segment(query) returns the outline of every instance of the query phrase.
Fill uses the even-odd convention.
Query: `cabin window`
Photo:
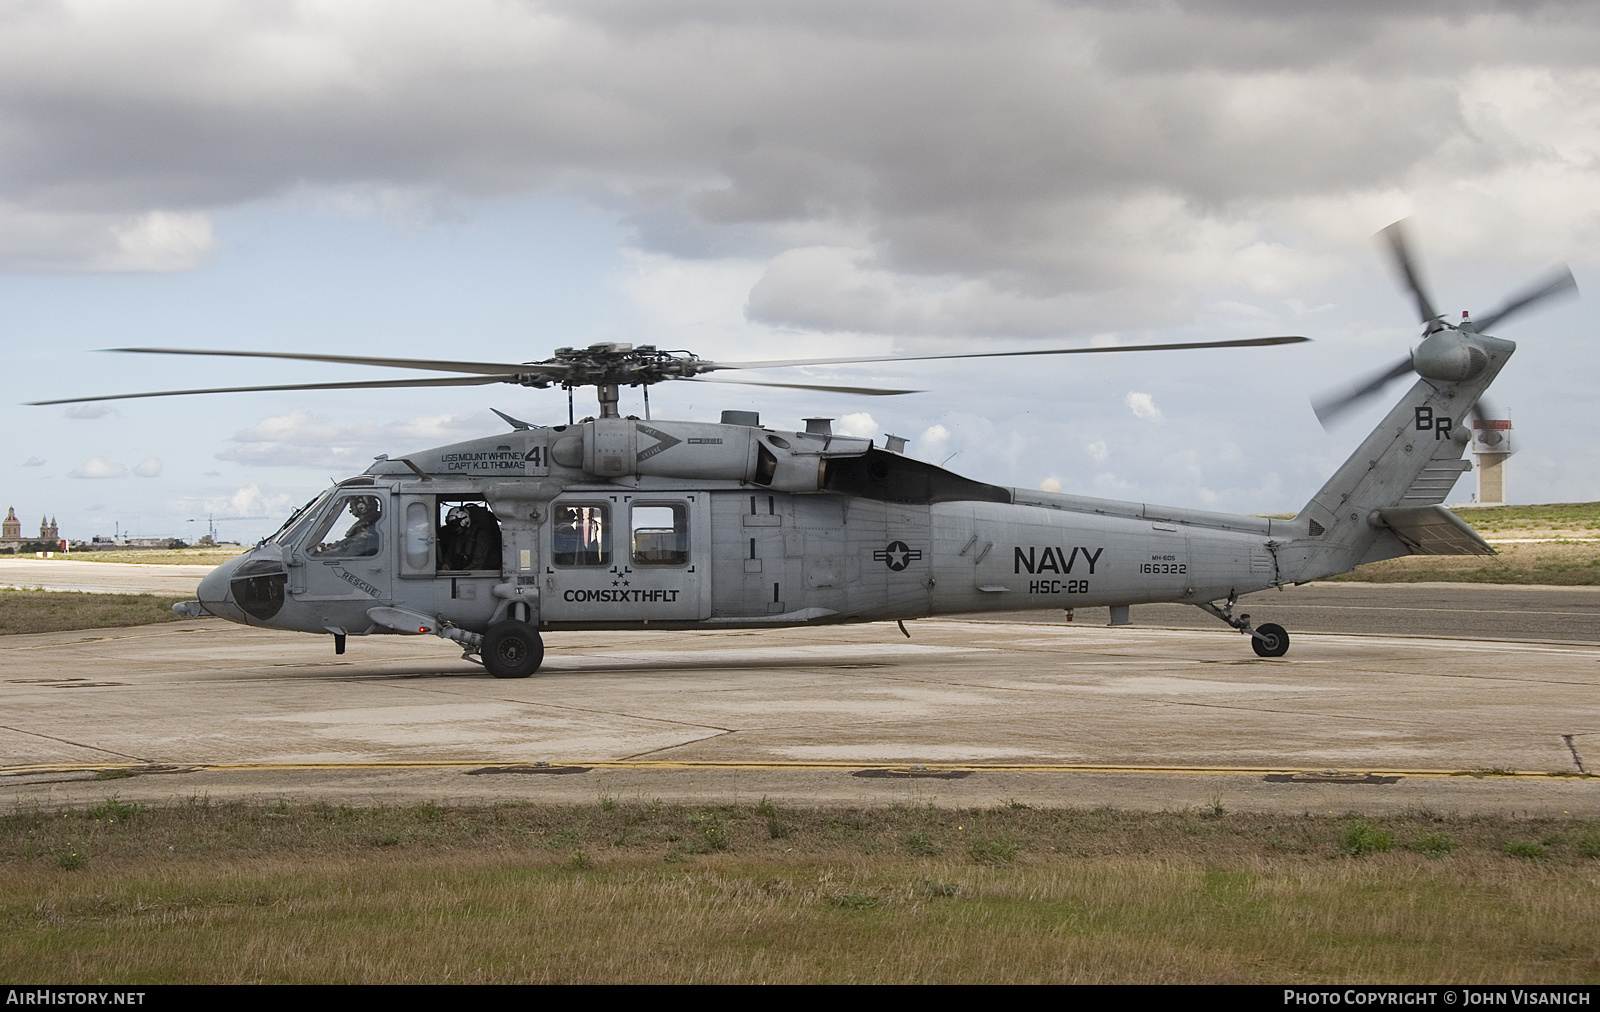
[[[404,543],[405,559],[407,567],[414,570],[422,569],[427,566],[430,554],[430,541],[433,534],[433,524],[429,509],[424,502],[413,501],[406,506]]]
[[[309,556],[328,559],[367,557],[378,556],[381,545],[381,502],[377,495],[347,495],[338,500],[328,512],[307,541]]]
[[[499,522],[485,500],[441,499],[437,503],[437,570],[441,572],[500,571],[502,564],[502,538]]]
[[[635,502],[631,508],[632,565],[641,567],[656,566],[680,566],[689,562],[689,538],[687,505],[680,503],[647,503]]]
[[[552,544],[552,560],[555,565],[576,567],[583,566],[609,566],[611,562],[610,506],[606,503],[561,505],[555,508],[553,515]]]

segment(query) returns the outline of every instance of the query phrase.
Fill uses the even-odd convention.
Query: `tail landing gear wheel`
[[[1288,634],[1282,626],[1266,622],[1255,629],[1258,634],[1251,637],[1251,644],[1256,654],[1262,657],[1281,657],[1288,651],[1290,642]]]
[[[507,620],[491,627],[484,636],[480,654],[486,669],[496,678],[525,678],[531,676],[541,665],[544,654],[542,639],[536,628],[526,622]]]

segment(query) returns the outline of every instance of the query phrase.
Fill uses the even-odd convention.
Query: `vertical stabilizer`
[[[1379,510],[1417,505],[1425,498],[1443,499],[1435,477],[1454,467],[1472,438],[1467,416],[1514,351],[1515,343],[1473,333],[1469,341],[1487,359],[1470,379],[1453,382],[1421,377],[1295,518],[1305,524],[1303,535],[1279,547],[1280,570],[1286,582],[1303,582],[1345,572],[1362,563],[1408,554],[1410,547],[1388,527]]]

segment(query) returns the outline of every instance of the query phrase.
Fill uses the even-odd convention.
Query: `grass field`
[[[1485,538],[1600,537],[1600,503],[1567,503],[1563,504],[1497,506],[1489,507],[1459,507],[1456,512]]]
[[[63,592],[0,588],[0,635],[120,627],[175,621],[176,617],[170,609],[180,599],[152,595]]]
[[[1330,578],[1334,581],[1388,583],[1440,582],[1582,586],[1600,584],[1600,543],[1582,542],[1552,542],[1535,544],[1504,544],[1495,546],[1498,554],[1494,556],[1409,556],[1360,566],[1350,573]]]
[[[1529,539],[1560,539],[1541,543],[1495,545],[1497,556],[1410,556],[1362,566],[1334,580],[1390,583],[1445,582],[1564,585],[1600,585],[1600,542],[1572,540],[1600,537],[1600,503],[1570,503],[1564,504],[1460,507],[1455,512],[1486,540]]]
[[[194,548],[170,550],[148,550],[60,552],[55,554],[55,558],[64,560],[130,564],[181,564],[214,566],[234,557],[244,551],[245,547],[235,546],[209,548]],[[18,557],[33,558],[32,553]]]
[[[1228,813],[1220,800],[1203,811],[1143,814],[1098,810],[880,808],[816,810],[761,804],[691,808],[602,798],[596,805],[380,808],[191,802],[147,810],[111,798],[89,811],[18,811],[0,818],[0,963],[17,979],[69,982],[938,982],[1471,982],[1600,981],[1600,822],[1453,818],[1423,813],[1373,820],[1347,815],[1264,816]]]

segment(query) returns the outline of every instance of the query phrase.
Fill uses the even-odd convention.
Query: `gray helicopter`
[[[895,436],[885,444],[833,433],[828,419],[808,419],[804,432],[764,428],[755,412],[724,411],[719,423],[649,419],[648,386],[732,370],[806,365],[1268,346],[1306,341],[1304,337],[900,357],[714,363],[685,352],[614,343],[559,350],[547,361],[510,364],[267,352],[131,348],[126,352],[271,358],[406,368],[457,374],[445,377],[185,390],[47,401],[42,404],[222,392],[512,384],[569,391],[569,424],[539,427],[499,413],[511,431],[377,461],[298,509],[276,533],[203,578],[196,600],[174,606],[181,616],[213,615],[248,625],[331,635],[338,654],[353,634],[435,635],[455,641],[496,678],[528,677],[541,666],[547,629],[756,628],[893,620],[982,611],[1108,607],[1112,625],[1126,624],[1133,604],[1170,602],[1194,604],[1248,637],[1256,655],[1280,658],[1290,647],[1286,630],[1234,612],[1239,595],[1344,573],[1359,564],[1410,554],[1493,554],[1493,549],[1440,503],[1464,470],[1471,414],[1516,347],[1483,331],[1517,311],[1576,287],[1567,271],[1477,321],[1446,322],[1426,295],[1397,224],[1384,232],[1424,324],[1421,344],[1397,365],[1314,406],[1324,423],[1409,372],[1419,379],[1294,519],[1282,520],[995,486],[908,456]],[[571,391],[597,387],[599,417],[571,419]],[[619,415],[620,387],[644,387],[646,418]],[[762,382],[768,386],[879,396],[916,391]]]

